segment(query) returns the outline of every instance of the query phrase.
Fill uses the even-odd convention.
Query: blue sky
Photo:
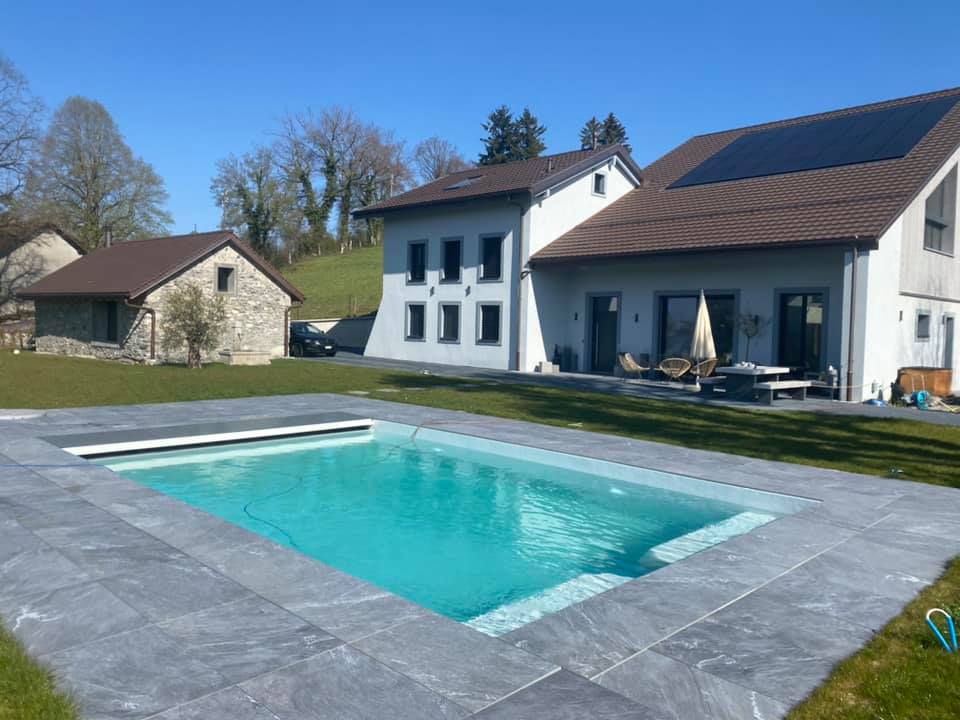
[[[367,3],[201,2],[185,3],[79,2],[9,3],[5,9],[0,50],[16,64],[51,110],[74,93],[101,100],[113,115],[131,147],[153,165],[166,180],[176,232],[215,228],[220,218],[208,189],[217,159],[266,141],[286,113],[336,104],[352,108],[363,118],[394,130],[410,145],[434,133],[455,142],[470,159],[480,152],[481,122],[501,102],[518,110],[528,104],[546,126],[549,153],[576,148],[578,130],[589,116],[614,111],[627,127],[636,158],[643,166],[693,134],[960,85],[960,58],[952,38],[960,13],[958,2],[926,2],[911,11],[894,2],[737,3],[597,3],[441,2]]]

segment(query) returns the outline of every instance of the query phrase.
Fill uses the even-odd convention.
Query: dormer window
[[[954,251],[954,239],[956,218],[957,169],[955,166],[927,198],[925,208],[924,249],[952,255]]]
[[[606,174],[598,172],[593,174],[593,195],[606,196]]]

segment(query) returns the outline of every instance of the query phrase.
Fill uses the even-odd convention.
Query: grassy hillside
[[[304,260],[283,270],[283,274],[304,293],[307,299],[304,307],[294,313],[294,317],[314,319],[318,318],[363,315],[377,310],[382,292],[382,277],[383,257],[382,246],[355,249],[343,255],[331,255]]]

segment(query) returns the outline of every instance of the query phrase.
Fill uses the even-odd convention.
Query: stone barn
[[[187,283],[197,283],[212,297],[221,296],[225,301],[227,316],[218,350],[203,359],[240,364],[265,363],[272,357],[286,356],[290,310],[305,299],[299,290],[231,231],[218,231],[126,242],[92,252],[19,292],[20,298],[36,303],[36,348],[38,352],[141,362],[182,362],[187,348],[166,355],[162,350],[165,306],[171,292]]]

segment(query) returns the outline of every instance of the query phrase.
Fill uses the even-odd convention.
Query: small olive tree
[[[745,359],[749,362],[750,349],[751,341],[755,338],[763,335],[772,320],[759,315],[747,312],[739,315],[736,321],[741,333],[746,337],[746,344]]]
[[[187,365],[191,368],[200,368],[204,351],[209,352],[215,350],[222,333],[227,314],[223,297],[205,295],[201,286],[196,283],[189,283],[175,289],[168,295],[163,313],[164,333],[162,343],[163,348],[169,352],[180,350],[185,344],[187,348]]]

